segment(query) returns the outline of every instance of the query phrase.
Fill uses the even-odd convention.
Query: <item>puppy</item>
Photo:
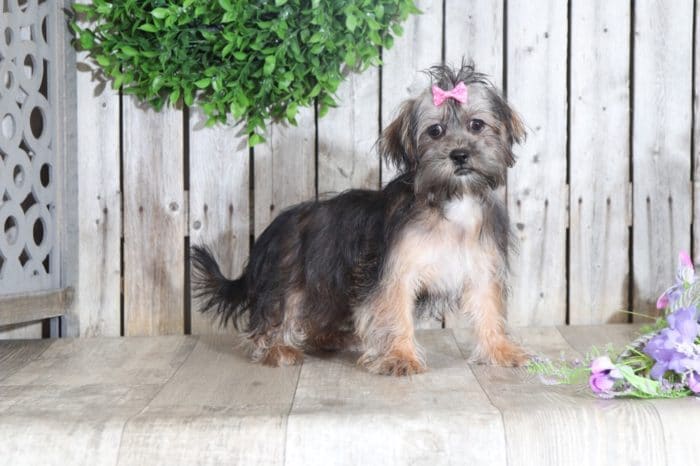
[[[504,328],[510,230],[506,209],[493,191],[505,183],[507,169],[516,161],[511,147],[526,137],[521,120],[482,74],[475,72],[471,63],[456,69],[441,65],[429,69],[433,86],[402,105],[397,118],[384,130],[378,142],[379,154],[398,168],[400,174],[381,191],[350,190],[328,200],[306,202],[285,210],[271,223],[254,244],[245,271],[234,281],[223,276],[211,252],[205,246],[195,246],[192,251],[194,296],[202,299],[202,311],[219,316],[223,325],[230,321],[252,341],[252,359],[273,366],[300,363],[304,351],[341,349],[356,341],[364,351],[358,363],[374,374],[407,375],[424,372],[427,368],[414,334],[414,317],[424,308],[437,315],[450,309],[472,318],[478,340],[472,360],[504,366],[517,366],[526,362],[526,354],[507,338]]]

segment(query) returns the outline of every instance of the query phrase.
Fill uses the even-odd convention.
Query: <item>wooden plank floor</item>
[[[111,338],[0,342],[0,456],[4,464],[83,464],[87,465],[198,464],[287,464],[294,465],[415,464],[574,465],[625,464],[654,465],[697,464],[693,449],[696,419],[700,419],[700,402],[696,399],[650,401],[597,399],[581,387],[544,385],[527,371],[466,364],[474,340],[467,329],[422,330],[418,337],[426,351],[430,371],[407,379],[369,375],[354,365],[357,354],[346,353],[307,357],[303,366],[275,369],[249,364],[235,337],[227,335]],[[551,357],[578,357],[593,344],[601,346],[610,341],[621,346],[635,335],[633,325],[514,329],[513,334],[530,352]]]

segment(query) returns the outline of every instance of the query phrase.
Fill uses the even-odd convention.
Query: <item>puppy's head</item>
[[[464,64],[456,70],[446,66],[436,66],[429,70],[433,86],[415,98],[404,102],[397,117],[383,132],[379,141],[379,153],[389,162],[395,164],[401,172],[415,171],[416,191],[439,193],[450,195],[467,192],[480,193],[504,184],[506,169],[516,162],[511,147],[525,138],[524,125],[518,116],[483,75],[474,71],[473,64]]]

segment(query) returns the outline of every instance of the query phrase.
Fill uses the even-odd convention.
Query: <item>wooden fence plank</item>
[[[571,324],[589,324],[627,321],[627,315],[617,312],[628,308],[629,270],[628,266],[629,238],[628,223],[629,184],[629,73],[630,45],[630,2],[597,1],[571,3],[571,24],[570,165],[570,282],[569,316]]]
[[[249,152],[246,139],[237,135],[239,129],[221,125],[205,129],[203,113],[195,108],[191,110],[189,125],[190,136],[189,175],[190,179],[189,188],[189,220],[190,244],[207,244],[215,253],[222,271],[228,277],[233,278],[241,273],[249,251]],[[193,304],[191,318],[191,330],[193,334],[228,332],[218,326],[218,321],[196,312],[196,303]]]
[[[485,2],[477,0],[445,0],[445,63],[458,66],[463,58],[474,61],[477,71],[487,74],[494,85],[500,88],[503,81],[503,2],[497,1]]]
[[[330,109],[327,115],[318,120],[318,191],[320,197],[352,188],[378,189],[379,185],[379,160],[374,147],[379,131],[379,73],[377,67],[372,67],[361,74],[351,74],[338,88],[338,108]]]
[[[408,98],[413,97],[424,90],[429,83],[429,78],[422,71],[436,64],[440,64],[442,55],[442,22],[443,14],[441,2],[434,2],[427,0],[418,0],[414,3],[421,10],[423,14],[410,16],[403,25],[404,31],[402,37],[397,37],[392,48],[383,52],[383,60],[381,84],[382,88],[381,111],[381,121],[382,127],[387,127],[396,115],[400,104]],[[396,176],[396,171],[393,166],[382,162],[381,184],[385,185]]]
[[[679,250],[689,250],[692,199],[689,179],[691,158],[690,148],[691,134],[692,90],[693,2],[689,0],[674,2],[673,9],[664,4],[651,1],[635,2],[635,14],[633,136],[633,262],[634,272],[633,307],[636,312],[654,314],[656,298],[673,281]]]
[[[315,133],[314,110],[310,108],[301,108],[297,116],[298,126],[294,127],[278,124],[268,126],[267,142],[254,147],[254,231],[256,238],[284,208],[297,203],[314,199],[316,194],[315,189]]]
[[[494,85],[499,88],[503,85],[503,2],[486,2],[475,0],[462,1],[452,0],[446,0],[445,5],[446,12],[445,17],[445,62],[458,67],[463,59],[473,60],[477,71],[487,74]],[[471,326],[470,318],[457,314],[449,314],[444,317],[445,327],[455,328]],[[499,189],[500,196],[505,201],[505,189]]]
[[[507,95],[514,108],[521,113],[529,130],[528,140],[519,151],[519,160],[509,174],[507,187],[508,209],[517,236],[519,253],[511,257],[512,279],[512,293],[509,306],[509,321],[515,325],[544,325],[564,322],[566,307],[566,228],[567,224],[566,153],[566,113],[567,3],[554,0],[540,0],[535,2],[515,1],[508,2],[507,60]]]
[[[183,180],[183,127],[182,112],[171,108],[164,109],[159,113],[141,106],[131,97],[123,99],[124,135],[123,173],[124,183],[124,334],[129,335],[152,335],[182,333],[184,329],[184,260],[185,214]]]
[[[122,224],[120,178],[120,100],[118,91],[114,91],[101,75],[94,71],[97,65],[88,60],[86,52],[78,52],[76,59],[78,64],[77,81],[78,176],[79,204],[78,208],[79,216],[78,242],[80,246],[77,289],[75,308],[79,314],[80,336],[120,336],[121,264],[121,240]],[[80,3],[91,3],[90,0],[81,0]],[[90,66],[91,70],[86,71],[85,66]]]

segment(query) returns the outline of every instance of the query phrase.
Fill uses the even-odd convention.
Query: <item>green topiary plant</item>
[[[402,34],[400,23],[410,14],[418,12],[412,0],[181,0],[93,0],[93,4],[76,4],[72,7],[78,15],[71,23],[77,46],[85,50],[113,81],[113,88],[122,87],[124,93],[134,95],[159,109],[168,102],[174,104],[181,99],[187,105],[199,104],[209,119],[207,123],[227,122],[229,113],[236,120],[245,120],[250,146],[261,142],[266,120],[286,120],[293,124],[299,107],[312,105],[316,98],[321,117],[336,103],[333,96],[345,73],[380,64],[379,47],[390,48],[393,42],[392,34]]]

